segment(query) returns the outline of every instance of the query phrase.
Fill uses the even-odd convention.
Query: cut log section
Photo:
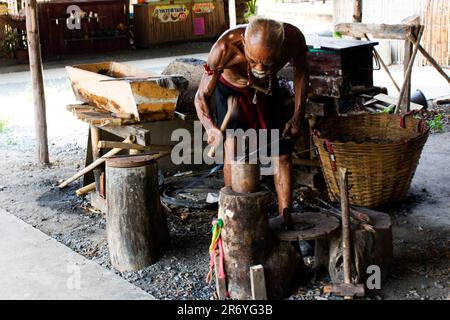
[[[166,218],[161,209],[158,187],[158,166],[152,155],[137,155],[124,157],[111,158],[106,161],[106,188],[107,210],[107,237],[112,265],[119,271],[136,271],[152,264],[158,260],[163,248],[168,242],[169,236]]]
[[[364,282],[367,276],[366,271],[367,267],[371,265],[376,265],[380,267],[382,280],[386,278],[392,265],[393,257],[392,228],[391,218],[388,214],[361,207],[356,207],[357,210],[368,215],[372,222],[375,233],[372,233],[362,228],[352,228],[351,235],[353,246],[354,265],[352,269],[352,281],[359,283]],[[329,273],[333,283],[342,282],[343,278],[342,261],[342,244],[340,231],[330,236],[330,250]]]
[[[219,205],[219,217],[224,223],[221,233],[224,252],[228,291],[231,299],[252,299],[252,294],[250,276],[250,267],[260,264],[264,266],[267,295],[269,299],[278,299],[288,296],[295,283],[302,260],[300,256],[291,244],[283,242],[279,242],[270,230],[268,222],[268,206],[271,200],[271,194],[265,191],[243,194],[233,192],[230,187],[225,187],[220,190]]]

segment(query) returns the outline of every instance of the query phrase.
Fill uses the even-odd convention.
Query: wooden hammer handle
[[[228,105],[227,111],[220,127],[220,130],[223,135],[224,134],[229,123],[231,119],[237,108],[237,97],[233,96],[229,96],[227,101],[227,105]],[[213,145],[209,151],[208,156],[212,158],[215,156],[215,146]]]
[[[350,229],[350,212],[348,192],[348,174],[346,168],[339,168],[339,182],[341,203],[342,221],[342,235],[343,257],[344,284],[351,284],[351,268]]]

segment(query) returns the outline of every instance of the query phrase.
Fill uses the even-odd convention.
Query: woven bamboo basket
[[[429,135],[429,128],[423,121],[408,114],[404,116],[385,114],[363,114],[330,118],[319,122],[313,138],[318,151],[322,169],[326,180],[329,195],[332,200],[339,200],[339,189],[337,168],[341,167],[349,169],[349,198],[350,204],[372,208],[377,207],[383,204],[403,201],[406,197],[424,145]]]

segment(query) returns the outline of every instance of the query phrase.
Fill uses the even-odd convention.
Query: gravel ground
[[[86,199],[74,196],[75,190],[81,186],[81,181],[77,181],[64,190],[57,189],[57,182],[72,175],[84,165],[85,147],[87,136],[87,126],[73,118],[61,105],[61,101],[70,102],[73,98],[67,79],[56,79],[46,83],[48,97],[50,154],[51,165],[45,168],[35,164],[33,121],[31,116],[23,117],[24,113],[32,115],[31,92],[28,86],[24,87],[22,83],[0,85],[0,94],[2,105],[0,111],[0,124],[5,114],[9,119],[5,129],[0,131],[0,151],[4,156],[0,162],[0,206],[79,253],[95,261],[106,268],[111,269],[106,241],[105,218],[102,213],[93,210]],[[430,173],[419,166],[408,200],[402,205],[385,209],[393,216],[395,266],[390,278],[380,292],[371,292],[366,299],[449,299],[450,255],[449,251],[450,231],[448,208],[449,188],[442,184],[440,170],[445,173],[449,166],[432,158],[426,160],[426,167],[439,163],[441,167]],[[208,248],[210,240],[210,222],[217,210],[190,210],[174,208],[172,212],[167,214],[171,240],[170,247],[158,262],[138,272],[122,273],[113,270],[124,278],[160,299],[212,299],[213,285],[205,285],[205,279],[209,263]],[[322,294],[322,286],[330,281],[328,277],[311,277],[289,298],[302,300],[339,299]],[[443,114],[443,129],[431,136],[427,144],[433,147],[446,143],[450,137],[450,105],[432,105],[427,117]],[[427,179],[441,189],[426,190],[423,186]],[[449,157],[450,153],[437,153],[437,157]],[[446,214],[436,215],[444,206]],[[426,211],[423,215],[417,214],[420,210]]]

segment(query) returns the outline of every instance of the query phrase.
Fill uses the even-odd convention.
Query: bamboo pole
[[[400,92],[400,89],[398,85],[392,75],[390,71],[386,65],[384,61],[378,52],[375,47],[373,47],[374,53],[374,54],[380,63],[383,68],[387,73],[395,87],[398,92]],[[370,38],[366,35],[368,34],[364,34],[366,40],[370,41]]]
[[[450,85],[450,78],[445,72],[436,60],[420,45],[419,46],[419,50],[422,54],[431,64],[446,80]]]
[[[81,188],[76,190],[76,195],[80,197],[94,190],[95,190],[96,186],[95,187],[95,182],[92,183]]]
[[[35,124],[36,148],[37,159],[39,163],[48,165],[49,161],[46,113],[45,94],[44,89],[43,76],[42,61],[40,43],[38,21],[36,0],[27,0],[25,9],[26,15],[26,24],[29,59],[30,71],[32,80]]]
[[[88,172],[92,170],[104,162],[105,162],[107,157],[110,157],[116,154],[122,150],[121,148],[114,148],[101,157],[99,158],[83,169],[81,170],[73,176],[69,178],[63,182],[57,187],[61,188],[65,187],[72,182],[76,180]],[[135,138],[131,136],[129,137],[122,142],[126,143],[133,142]]]

